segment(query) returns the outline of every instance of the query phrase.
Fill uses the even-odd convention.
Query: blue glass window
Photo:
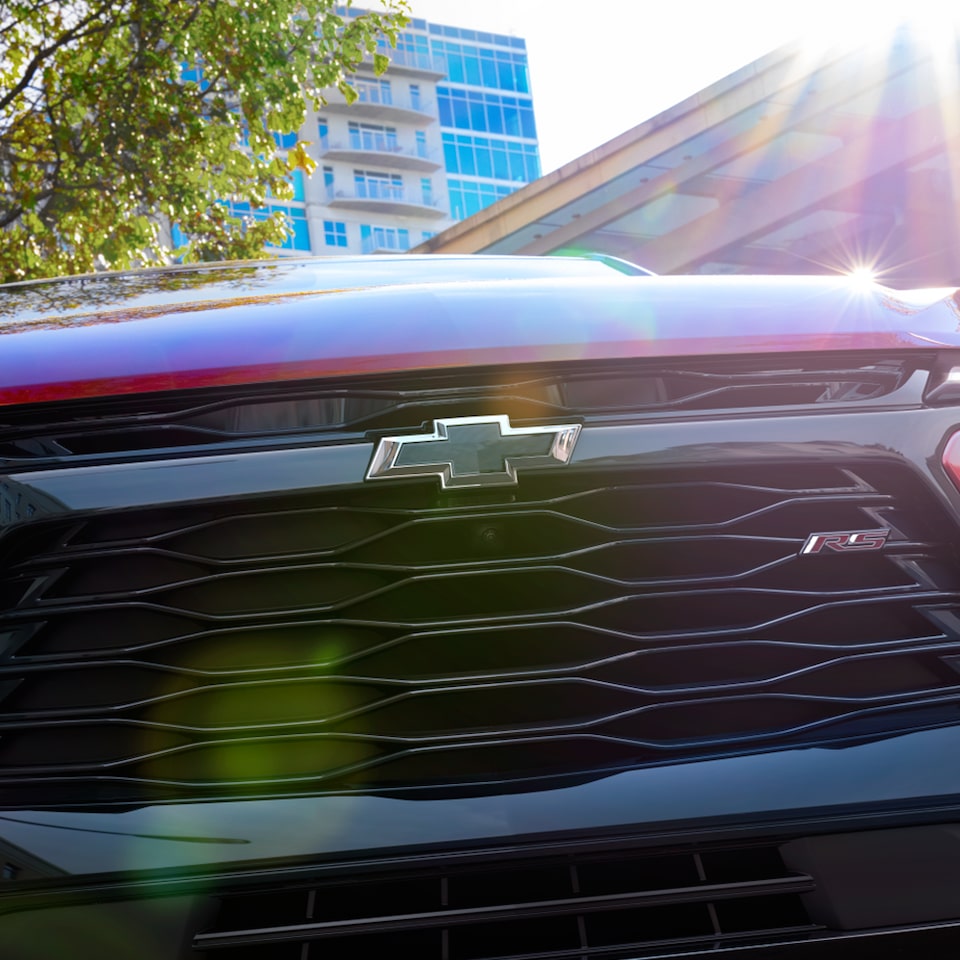
[[[303,202],[305,198],[304,191],[304,175],[301,170],[297,169],[291,172],[290,181],[293,187],[293,200]]]
[[[361,224],[360,229],[362,250],[366,253],[370,253],[381,250],[393,250],[406,251],[410,247],[408,230],[404,228],[383,227],[365,224]]]
[[[453,125],[460,128],[472,129],[469,109],[464,95],[458,95],[454,91],[453,104]]]
[[[297,250],[309,252],[311,248],[308,223],[304,211],[297,211],[295,207],[292,212],[293,216],[292,220],[288,219],[288,223],[292,228],[293,232],[292,235],[284,245],[290,244],[290,248]]]
[[[346,225],[344,222],[324,220],[323,223],[325,244],[329,246],[335,246],[345,248],[347,247],[347,242]]]
[[[448,135],[444,133],[443,138],[444,162],[446,169],[450,172],[459,172],[458,159],[458,151],[457,147],[452,141],[452,137],[448,140]]]
[[[499,78],[497,65],[492,58],[481,57],[480,63],[483,81],[484,85],[490,87],[498,87],[499,83]]]
[[[465,83],[499,89],[528,93],[527,70],[527,58],[525,53],[502,48],[506,46],[517,46],[511,42],[502,44],[498,47],[486,47],[468,43],[456,43],[450,40],[432,39],[430,48],[434,55],[445,59],[448,80],[453,83]],[[461,31],[460,36],[467,40],[474,39]],[[496,38],[492,37],[489,42],[501,43]]]
[[[527,98],[520,98],[481,91],[466,91],[448,87],[438,87],[438,99],[442,126],[485,132],[501,133],[535,139],[536,132],[532,102]]]
[[[529,93],[529,84],[527,67],[525,63],[515,63],[514,67],[515,73],[515,88],[518,92]]]
[[[501,143],[493,152],[493,159],[494,171],[493,176],[497,179],[505,180],[510,179],[510,172],[507,152],[504,144]]]
[[[451,82],[460,83],[465,82],[465,74],[463,64],[462,56],[450,53],[446,55],[447,71],[447,76]]]
[[[286,240],[281,244],[269,246],[281,249],[309,251],[310,247],[309,230],[304,209],[295,207],[272,205],[268,208],[270,213],[279,212],[284,213],[290,232]],[[254,212],[254,217],[265,220],[266,214]]]
[[[482,182],[468,181],[452,178],[447,181],[450,201],[451,215],[456,219],[462,219],[471,216],[497,200],[509,195],[513,191],[512,187]]]
[[[474,151],[469,144],[461,143],[458,148],[458,162],[454,168],[455,172],[471,175],[476,175],[476,166],[474,158]]]
[[[536,129],[533,109],[520,109],[520,115],[522,130],[522,135],[532,139],[536,139]]]
[[[455,126],[454,122],[452,102],[449,96],[438,98],[439,115],[441,125],[447,127]]]
[[[466,76],[466,83],[473,85],[482,85],[481,72],[479,62],[479,58],[475,55],[464,55],[464,64]]]
[[[470,116],[470,128],[476,130],[484,130],[488,129],[487,125],[485,105],[481,96],[471,94],[469,98]]]
[[[516,149],[517,144],[511,144],[508,150],[510,158],[510,180],[518,180],[522,183],[526,178],[526,165],[523,161],[523,154],[520,150]]]
[[[494,176],[494,172],[490,148],[478,148],[475,150],[477,175],[490,178]]]
[[[518,109],[513,105],[504,104],[503,112],[504,116],[504,133],[514,136],[521,136],[521,123]]]
[[[528,182],[540,176],[540,167],[537,144],[510,141],[494,137],[484,137],[448,132],[443,132],[442,138],[446,168],[449,174],[461,174],[522,182]]]
[[[267,219],[272,213],[279,212],[283,214],[290,232],[286,240],[281,244],[271,244],[267,246],[283,249],[310,251],[309,229],[304,208],[285,205],[272,205],[268,207],[252,208],[248,202],[226,201],[219,200],[219,204],[224,207],[231,216],[239,218],[245,222]],[[173,228],[174,243],[179,246],[189,240],[177,226]]]
[[[201,66],[197,65],[191,66],[184,62],[181,65],[181,79],[185,82],[192,82],[197,84],[202,91],[206,91],[209,87],[209,82],[204,77],[204,72]]]
[[[272,132],[272,136],[277,146],[282,149],[288,149],[294,146],[297,141],[297,133],[284,133]]]

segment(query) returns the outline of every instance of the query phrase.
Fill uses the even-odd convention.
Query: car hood
[[[438,281],[444,274],[437,269],[422,283],[412,257],[405,280],[373,279],[373,285],[317,289],[309,274],[287,273],[255,284],[243,268],[209,273],[211,284],[181,284],[173,294],[146,296],[141,276],[134,296],[123,298],[123,277],[100,298],[76,291],[56,299],[57,286],[6,288],[7,304],[0,303],[0,405],[253,383],[444,368],[566,361],[804,351],[960,347],[960,308],[953,288],[905,293],[841,278],[727,277],[576,276]],[[48,292],[25,305],[22,293]],[[150,274],[159,288],[163,278],[181,274]]]

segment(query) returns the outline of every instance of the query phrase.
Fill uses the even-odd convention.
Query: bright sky
[[[823,46],[848,41],[880,18],[923,9],[929,0],[801,0],[798,4],[773,0],[410,0],[413,15],[435,22],[523,37],[527,44],[543,172],[548,173],[802,34]],[[946,20],[957,0],[930,0],[927,9]]]

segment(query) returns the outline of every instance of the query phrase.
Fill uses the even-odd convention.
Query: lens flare
[[[875,285],[878,280],[877,274],[873,268],[867,265],[862,265],[852,269],[847,275],[851,286],[856,289],[867,289]]]

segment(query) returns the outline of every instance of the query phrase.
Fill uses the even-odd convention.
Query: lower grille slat
[[[193,948],[218,958],[273,957],[289,947],[294,957],[367,955],[388,943],[401,954],[415,948],[425,960],[507,960],[511,958],[594,956],[663,956],[677,948],[709,953],[729,946],[802,939],[824,928],[808,918],[800,897],[816,888],[810,875],[786,870],[775,846],[757,846],[730,850],[679,851],[666,854],[627,850],[612,854],[583,854],[532,862],[522,860],[484,868],[454,868],[439,874],[420,871],[306,885],[239,890],[221,895],[213,924],[194,935]]]
[[[379,917],[374,919],[331,921],[226,933],[200,934],[195,939],[196,946],[210,948],[285,942],[290,940],[307,941],[353,934],[394,932],[507,920],[561,916],[568,914],[575,908],[578,913],[588,914],[645,906],[660,906],[723,900],[748,896],[806,893],[816,888],[809,875],[782,880],[763,880],[656,891],[649,891],[552,901],[545,901],[507,907],[482,906],[460,911],[450,910],[421,914]]]

